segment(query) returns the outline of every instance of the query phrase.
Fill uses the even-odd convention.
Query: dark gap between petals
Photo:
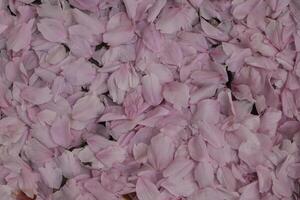
[[[259,115],[259,114],[256,107],[255,103],[254,102],[251,112],[252,115]]]
[[[76,8],[74,6],[70,4],[69,0],[67,0],[65,1],[69,4],[70,8]]]
[[[237,99],[232,93],[231,91],[231,93],[232,101],[236,101]]]
[[[62,46],[63,45],[67,53],[70,52],[70,48],[65,44],[63,42]]]
[[[61,188],[67,183],[68,179],[67,178],[63,176],[62,181],[60,187]]]
[[[96,44],[95,51],[97,51],[103,49],[101,48],[109,49],[109,45],[107,43],[103,42],[101,43],[97,45]]]
[[[219,46],[221,44],[219,43],[215,43],[217,44],[213,44],[212,43],[211,48],[215,48]]]
[[[136,197],[136,193],[134,192],[135,193],[131,193],[123,195],[121,196],[126,200],[131,200]]]
[[[91,57],[91,58],[88,59],[89,62],[95,65],[100,68],[103,66],[101,65],[100,64],[98,61]]]
[[[104,126],[107,126],[105,124],[107,123],[103,122],[98,122],[98,124],[100,124]]]
[[[228,75],[228,81],[226,83],[226,87],[230,89],[231,89],[232,82],[234,78],[234,73],[228,70],[228,67],[226,67],[227,77]]]
[[[12,11],[9,6],[8,4],[7,8],[9,11],[11,15],[16,16],[16,14],[12,12]]]
[[[78,148],[82,148],[88,145],[86,141],[84,141],[84,142],[77,146],[72,147],[68,150],[70,151],[74,151],[73,150]]]
[[[217,27],[221,22],[218,18],[214,17],[210,18],[212,19],[207,19],[203,17],[201,17],[201,18],[210,24],[215,27]]]
[[[89,90],[88,86],[82,86],[81,89],[82,92],[89,92]]]
[[[31,3],[32,4],[37,5],[41,5],[42,4],[41,0],[36,0]]]
[[[90,162],[83,162],[81,163],[85,166],[87,166],[91,167],[92,165],[92,163]]]
[[[9,90],[12,90],[13,88],[13,83],[11,83],[9,87]]]
[[[106,91],[106,92],[101,95],[108,97],[109,98],[111,98],[109,95],[109,91]]]
[[[6,117],[6,116],[1,110],[0,113],[0,120]]]
[[[110,134],[108,139],[111,141],[116,141]]]
[[[218,18],[214,17],[213,17],[207,21],[212,25],[212,26],[217,27],[221,22]]]

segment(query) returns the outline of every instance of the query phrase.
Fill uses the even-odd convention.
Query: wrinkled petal
[[[40,88],[32,87],[29,86],[25,88],[21,93],[22,98],[27,101],[33,104],[38,105],[43,104],[48,102],[52,99],[52,95],[50,89],[47,87]]]
[[[143,177],[139,178],[137,182],[136,191],[137,195],[140,200],[149,200],[158,199],[158,197],[160,194],[160,193],[157,188],[155,184],[154,184],[150,181],[145,178],[141,178]]]
[[[197,182],[200,188],[203,188],[211,186],[214,184],[214,170],[211,164],[206,161],[202,162],[198,162],[200,163],[196,166],[194,173],[195,179]]]
[[[172,141],[169,137],[162,135],[164,134],[160,134],[152,138],[151,143],[149,147],[148,154],[149,161],[152,165],[153,166],[158,169],[162,169],[166,168],[173,158],[175,150],[175,146]]]
[[[83,97],[76,101],[76,102],[73,107],[72,112],[72,118],[76,120],[83,121],[87,121],[95,118],[104,111],[104,107],[102,103],[98,97],[96,95],[92,94]]]
[[[45,164],[45,167],[43,167],[39,168],[40,173],[43,180],[47,185],[48,187],[52,188],[57,189],[60,187],[62,180],[62,173],[61,169],[57,168],[55,164],[56,163],[49,162]]]
[[[186,27],[190,26],[193,21],[196,17],[197,15],[194,9],[190,7],[185,7],[183,6],[178,8],[168,9],[167,8],[163,11],[161,16],[158,20],[156,24],[156,27],[163,33],[173,33],[181,29],[181,28],[185,29]]]
[[[70,121],[68,117],[67,116],[63,116],[61,117],[57,117],[52,126],[50,130],[51,135],[53,140],[55,143],[64,147],[68,147],[71,144],[72,140],[72,136],[70,130]]]
[[[172,104],[176,107],[186,107],[188,106],[189,96],[189,90],[188,86],[179,82],[172,82],[165,85],[164,86],[162,94],[163,94],[164,99]]]
[[[40,21],[37,25],[38,29],[42,34],[44,38],[52,42],[59,42],[63,43],[66,42],[67,36],[67,32],[63,24],[59,21],[55,19],[45,18],[41,20]]]
[[[141,83],[142,81],[142,86],[143,96],[146,102],[151,105],[158,105],[162,101],[162,97],[161,93],[162,91],[162,87],[157,76],[151,73],[150,75],[147,75],[142,78]]]
[[[14,30],[14,33],[11,34],[7,41],[7,48],[10,49],[11,49],[16,52],[20,50],[28,47],[31,41],[31,37],[32,29],[34,23],[34,19],[32,19],[27,23],[25,23],[21,25],[18,29]]]

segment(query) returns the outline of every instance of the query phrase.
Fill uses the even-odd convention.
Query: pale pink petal
[[[206,21],[205,20],[201,20],[201,26],[205,34],[206,32],[207,36],[208,37],[221,41],[225,41],[229,40],[229,36],[228,35],[217,28],[213,26]]]
[[[145,163],[147,162],[147,155],[148,149],[148,145],[141,143],[138,144],[133,147],[133,153],[134,159],[140,162]]]
[[[152,73],[156,75],[161,83],[165,83],[170,82],[173,80],[173,75],[171,70],[165,65],[156,63],[153,63],[148,66],[147,65],[146,71],[151,74]]]
[[[145,178],[141,177],[140,177],[137,182],[136,189],[137,197],[141,200],[149,200],[158,199],[158,197],[160,194],[160,193],[157,188],[155,184],[154,184],[149,180]]]
[[[258,182],[256,181],[253,182],[239,189],[240,194],[241,192],[240,200],[259,199],[260,199],[260,197],[258,187]]]
[[[82,121],[86,121],[97,118],[104,110],[104,106],[103,104],[98,97],[94,94],[89,94],[91,95],[87,95],[77,100],[73,107],[72,112],[72,118],[76,120]]]
[[[46,57],[46,61],[50,64],[57,64],[61,61],[66,57],[66,51],[64,46],[62,45],[57,45],[50,49]]]
[[[120,12],[112,17],[111,18],[108,22],[107,26],[107,30],[103,35],[103,41],[107,43],[112,46],[117,46],[117,45],[130,43],[134,38],[134,34],[133,27],[130,21],[125,13]]]
[[[35,198],[34,197],[37,193],[38,185],[38,181],[39,179],[38,174],[31,170],[29,167],[25,166],[21,169],[21,173],[18,181],[18,185],[21,191],[22,190],[26,195],[27,196],[31,198]]]
[[[181,29],[182,28],[184,29],[190,26],[195,18],[197,17],[196,11],[191,7],[186,6],[182,6],[177,8],[176,7],[172,8],[165,8],[163,11],[156,24],[157,29],[158,29],[163,33],[173,33]]]
[[[205,140],[210,144],[217,148],[219,148],[223,146],[224,142],[224,135],[223,131],[219,128],[209,123],[203,122],[198,122],[199,131],[203,138]]]
[[[219,168],[217,172],[217,178],[220,183],[226,188],[230,191],[235,191],[237,187],[237,181],[233,175],[232,170],[227,167],[221,167],[223,168]]]
[[[38,123],[33,125],[32,124],[32,128],[30,132],[32,136],[38,140],[42,143],[49,148],[57,147],[58,146],[53,140],[50,134],[50,130],[49,127],[45,126],[46,125],[42,125]]]
[[[202,161],[204,162],[199,162],[194,171],[194,175],[195,179],[197,182],[200,188],[203,188],[211,186],[214,184],[214,170],[212,165],[206,160]]]
[[[257,2],[257,0],[253,1],[251,0],[247,0],[242,2],[238,4],[237,4],[233,10],[233,13],[232,13],[234,17],[238,19],[242,19],[248,15],[253,8]]]
[[[80,164],[79,160],[74,156],[72,152],[65,150],[62,155],[61,155],[56,159],[57,167],[61,169],[63,174],[66,178],[72,178],[79,175],[79,174],[83,174],[85,171]]]
[[[186,107],[188,106],[189,96],[189,90],[188,86],[182,83],[175,81],[173,82],[171,82],[164,85],[163,91],[162,93],[165,100],[170,103],[174,105],[174,107],[178,108],[182,107]]]
[[[267,134],[273,135],[272,136],[276,134],[276,130],[280,119],[281,119],[282,115],[281,111],[278,110],[268,109],[264,114],[261,119],[260,125],[260,129],[258,130],[262,133]]]
[[[70,42],[69,46],[72,53],[77,56],[80,57],[88,58],[92,57],[93,51],[93,50],[89,41],[83,38],[79,35],[71,35],[70,38]]]
[[[275,47],[270,44],[264,37],[264,36],[259,33],[254,33],[251,37],[250,45],[252,49],[260,53],[265,56],[275,56],[278,51]]]
[[[229,43],[227,43],[223,42],[222,45],[224,51],[226,55],[230,56],[226,61],[227,66],[228,64],[228,69],[233,72],[238,71],[243,65],[246,57],[248,57],[252,54],[250,49],[248,48],[246,48],[244,49],[236,45]]]
[[[45,19],[41,19],[39,23],[37,25],[38,29],[42,34],[44,38],[52,42],[59,42],[63,43],[66,42],[67,37],[67,33],[66,29],[61,21],[55,20],[57,19],[43,18]]]
[[[120,147],[116,146],[112,146],[100,151],[96,154],[97,159],[107,167],[112,167],[114,164],[123,162],[124,161],[126,157],[126,153],[124,149]]]
[[[86,84],[92,82],[92,81],[95,77],[96,72],[92,65],[83,59],[81,58],[77,60],[71,63],[70,63],[63,67],[63,74],[66,80],[73,85],[75,85],[77,86]]]
[[[148,22],[153,22],[157,17],[167,2],[167,0],[159,0],[155,1],[155,2],[149,10],[148,19],[147,17]]]
[[[13,200],[12,197],[11,193],[13,192],[11,187],[7,185],[2,185],[1,183],[0,188],[0,194],[1,198],[8,200]]]
[[[259,192],[262,193],[268,192],[271,188],[272,183],[271,170],[265,167],[260,165],[261,166],[257,166],[256,168],[258,179]]]
[[[194,136],[196,137],[191,138],[188,143],[188,147],[189,153],[192,159],[197,160],[195,161],[200,161],[206,159],[208,157],[206,145],[203,139],[199,136]]]
[[[36,164],[43,164],[46,162],[51,160],[53,156],[53,152],[48,148],[35,139],[31,139],[23,149],[26,156],[32,162]]]
[[[161,184],[162,186],[172,194],[178,197],[180,196],[187,197],[194,193],[197,189],[197,185],[195,181],[191,178],[189,177],[187,177],[183,179],[168,179]]]
[[[161,93],[162,91],[162,87],[157,76],[156,75],[151,73],[151,74],[145,76],[141,79],[142,85],[143,96],[146,102],[151,105],[158,105],[162,101],[162,97]]]
[[[265,1],[261,0],[260,0],[251,11],[248,15],[247,20],[247,25],[252,28],[256,28],[264,29],[266,25],[265,20],[266,13],[265,11],[267,8],[267,3]]]
[[[234,199],[239,199],[239,195],[235,194],[229,194],[221,190],[216,189],[214,188],[208,187],[204,189],[196,191],[195,193],[188,198],[188,200],[208,199],[215,200]]]
[[[99,34],[104,32],[105,31],[105,27],[104,26],[100,21],[95,18],[90,16],[87,14],[83,12],[78,9],[73,9],[72,12],[74,17],[77,22],[78,23],[85,26],[91,30],[95,34]]]
[[[70,127],[70,120],[67,116],[63,116],[61,117],[57,117],[52,126],[50,129],[51,136],[53,140],[55,143],[64,147],[68,147],[71,143],[73,138],[72,137]]]
[[[118,200],[117,196],[105,189],[98,181],[91,179],[87,181],[86,181],[84,185],[84,186],[88,192],[89,191],[96,199],[107,200]]]
[[[125,113],[130,119],[134,119],[143,109],[144,105],[144,100],[141,93],[141,88],[138,89],[133,91],[129,93],[128,92],[125,98],[123,104],[125,108],[124,109]]]
[[[39,169],[41,176],[41,177],[48,187],[56,189],[59,189],[62,181],[62,173],[61,169],[57,168],[56,164],[53,162],[47,162],[44,167],[39,168]]]
[[[136,15],[137,10],[136,12],[136,10],[138,6],[139,2],[136,0],[123,0],[124,3],[126,8],[127,13],[129,17],[129,18],[134,19]]]
[[[162,49],[163,49],[160,55],[161,59],[161,60],[164,64],[168,64],[172,65],[181,66],[183,59],[183,54],[181,49],[178,43],[177,43],[173,41],[167,41],[163,43],[162,44]]]
[[[70,0],[70,4],[73,5],[78,8],[86,10],[91,10],[95,9],[95,6],[96,8],[98,3],[99,5],[99,0]]]
[[[97,200],[93,195],[89,193],[84,193],[86,194],[81,194],[75,199],[78,200]]]
[[[172,140],[169,137],[162,134],[159,134],[151,139],[151,143],[148,150],[148,158],[151,165],[157,169],[165,169],[173,159],[174,154],[175,150],[175,145],[174,145]]]
[[[276,62],[272,60],[265,57],[261,57],[255,56],[257,57],[251,56],[253,57],[249,57],[245,58],[245,63],[252,66],[262,68],[268,70],[273,70],[277,69],[277,68],[279,64]]]
[[[223,78],[220,73],[214,71],[202,70],[197,70],[191,74],[191,78],[193,79],[195,83],[203,85],[218,84],[227,82],[223,79]]]
[[[193,169],[194,165],[194,163],[190,160],[183,158],[177,157],[179,158],[175,158],[170,164],[163,172],[163,176],[166,177],[180,177],[180,178],[185,176]]]
[[[283,113],[284,114],[288,117],[291,118],[293,117],[297,109],[295,103],[295,101],[293,95],[290,90],[285,89],[287,90],[284,90],[281,94],[282,107]]]
[[[10,145],[17,142],[21,139],[22,136],[26,135],[27,129],[25,124],[17,118],[15,117],[5,117],[0,120],[0,144],[3,145]]]
[[[285,177],[278,179],[274,177],[272,179],[272,189],[273,193],[277,195],[277,196],[288,197],[288,198],[291,197],[293,189],[292,188],[292,181],[289,177]]]
[[[203,121],[209,123],[215,124],[218,123],[220,116],[220,106],[219,102],[214,100],[213,100],[208,99],[200,101],[197,105],[197,109],[193,116],[193,119],[196,124],[199,121]]]
[[[156,30],[155,26],[152,23],[151,25],[145,28],[143,32],[143,43],[144,43],[146,47],[155,52],[159,52],[160,51],[162,47],[161,45],[163,41],[163,37],[160,32]]]
[[[34,19],[32,19],[27,23],[25,23],[13,30],[13,33],[11,33],[7,41],[7,48],[10,49],[11,49],[16,52],[20,50],[28,47],[31,41],[32,28],[34,23]]]
[[[48,102],[52,99],[52,95],[50,90],[48,87],[38,88],[29,86],[22,90],[21,95],[23,99],[33,104],[38,105],[43,104]]]
[[[109,140],[102,136],[98,135],[93,135],[87,138],[87,142],[92,151],[96,153],[97,152],[98,152],[102,149],[106,148],[116,143],[114,142]]]
[[[287,170],[289,177],[296,179],[298,178],[299,180],[300,174],[300,164],[298,163],[294,163],[296,164],[291,164],[287,169]]]

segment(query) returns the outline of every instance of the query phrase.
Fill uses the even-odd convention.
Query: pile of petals
[[[215,200],[296,200],[300,197],[300,1],[296,0],[0,0],[0,200]]]

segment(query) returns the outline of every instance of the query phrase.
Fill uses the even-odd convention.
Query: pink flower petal
[[[189,94],[189,90],[188,86],[182,83],[174,81],[164,85],[163,91],[162,95],[163,94],[164,99],[172,104],[177,108],[183,107],[187,107],[188,106]]]
[[[174,154],[175,150],[175,146],[172,141],[169,137],[162,134],[160,134],[152,138],[150,146],[149,145],[148,156],[149,162],[150,162],[152,166],[158,169],[162,169],[166,168],[173,159]]]
[[[90,94],[90,95],[85,96],[76,101],[76,102],[73,107],[72,114],[72,118],[76,120],[83,121],[87,121],[93,119],[94,119],[98,116],[104,111],[104,107],[102,103],[99,98],[95,95],[94,94]]]
[[[157,76],[151,73],[150,75],[147,75],[142,78],[142,86],[143,96],[146,102],[151,105],[159,105],[162,100],[162,94],[161,96],[162,87]]]
[[[142,177],[138,179],[136,187],[136,191],[137,195],[140,200],[149,200],[158,199],[158,198],[160,194],[156,186],[150,181],[145,178],[142,178]]]
[[[53,19],[47,18],[45,18],[41,20],[40,21],[37,25],[38,29],[42,34],[44,38],[52,42],[58,42],[65,43],[67,38],[67,32],[64,26],[60,21]]]
[[[55,143],[64,147],[68,147],[71,144],[72,140],[72,136],[70,132],[70,121],[68,117],[67,116],[63,116],[61,117],[57,117],[52,126],[50,130],[51,135],[53,140]]]
[[[25,88],[21,93],[22,98],[27,101],[35,105],[38,105],[43,104],[48,102],[52,99],[52,95],[50,90],[48,87],[38,88],[29,86]]]

